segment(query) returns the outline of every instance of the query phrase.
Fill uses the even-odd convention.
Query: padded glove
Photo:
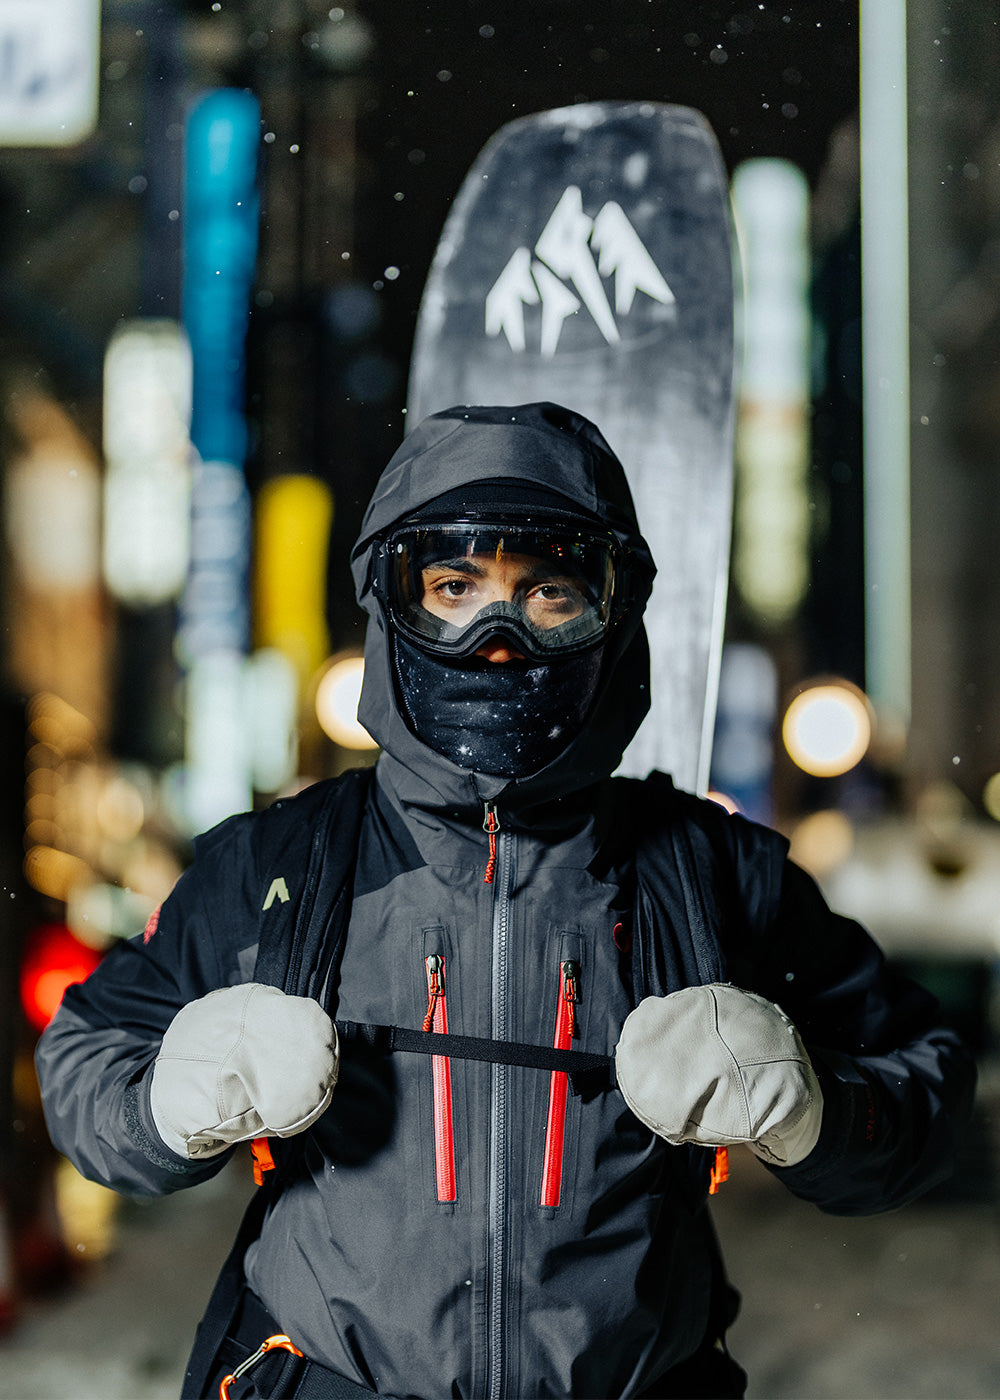
[[[823,1102],[819,1083],[796,1028],[779,1007],[762,997],[726,983],[684,988],[665,997],[645,997],[626,1019],[615,1051],[618,1086],[631,1110],[647,1127],[672,1144],[693,1143],[711,1146],[745,1143],[763,1160],[775,1166],[790,1166],[804,1159],[815,1146],[820,1132]]]
[[[167,1027],[153,1071],[149,1099],[154,1123],[165,1144],[182,1157],[202,1159],[216,1155],[232,1144],[262,1136],[290,1137],[310,1127],[328,1107],[337,1078],[339,1055],[336,1029],[325,1011],[312,999],[288,995],[271,986],[249,983],[217,990],[184,1006]]]

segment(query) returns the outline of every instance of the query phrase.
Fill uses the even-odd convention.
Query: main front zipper
[[[540,1205],[547,1207],[559,1207],[562,1187],[568,1076],[563,1071],[553,1071],[550,1080],[549,1101],[545,1140]],[[560,961],[554,1042],[554,1047],[559,1050],[570,1050],[575,1030],[576,1006],[579,1000],[580,969],[576,960],[566,958]]]
[[[508,1066],[499,1063],[490,1065],[489,1181],[488,1192],[488,1306],[487,1377],[486,1394],[489,1400],[502,1400],[505,1389],[504,1364],[505,1343],[504,1330],[507,1187],[506,1176],[506,1139]],[[492,885],[491,944],[492,971],[491,982],[491,1035],[496,1040],[508,1040],[509,892],[513,837],[501,827],[495,804],[486,803],[484,827],[489,837],[489,859],[486,881]]]
[[[450,1058],[434,1054],[432,1058],[434,1140],[437,1199],[441,1202],[454,1202],[457,1196],[456,1185],[453,1114]],[[442,955],[435,953],[424,958],[428,997],[428,1007],[422,1030],[448,1034],[448,1029],[445,972],[445,961]]]

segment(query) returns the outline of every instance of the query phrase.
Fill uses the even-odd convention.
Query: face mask
[[[579,656],[544,664],[522,661],[496,663],[474,656],[459,662],[444,662],[419,650],[397,635],[392,642],[395,675],[408,727],[432,749],[464,769],[511,778],[524,778],[549,764],[582,730],[596,693],[601,671],[602,647]]]

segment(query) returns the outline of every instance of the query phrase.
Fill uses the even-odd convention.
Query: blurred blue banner
[[[251,804],[252,792],[246,713],[245,657],[250,643],[250,570],[252,511],[244,473],[248,434],[245,411],[246,338],[258,243],[260,111],[258,100],[244,90],[220,89],[208,93],[190,111],[186,128],[182,316],[193,356],[191,440],[194,451],[190,565],[181,607],[177,652],[186,670],[185,806],[192,831],[201,830]]]
[[[245,414],[245,349],[258,239],[259,198],[257,185],[260,109],[257,99],[243,90],[219,89],[202,98],[189,113],[186,137],[183,318],[191,348],[193,370],[191,440],[197,456],[193,482],[191,562],[182,608],[180,648],[184,662],[218,651],[246,652],[249,639],[250,506],[242,471],[249,442]]]
[[[189,114],[186,139],[183,318],[192,349],[194,373],[191,437],[202,459],[244,463],[248,436],[244,412],[245,350],[251,289],[257,253],[259,206],[257,174],[260,133],[260,108],[257,99],[243,90],[220,89],[201,99]]]

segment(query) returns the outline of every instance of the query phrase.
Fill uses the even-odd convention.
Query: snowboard
[[[702,792],[707,787],[724,620],[731,518],[734,342],[733,241],[727,176],[711,129],[699,112],[680,106],[642,102],[600,102],[574,105],[515,120],[490,139],[466,178],[446,219],[418,313],[406,415],[411,428],[429,413],[464,403],[512,404],[550,399],[595,421],[624,465],[658,573],[646,618],[652,669],[651,711],[626,753],[621,772],[640,777],[655,767],[670,773],[679,787]]]

